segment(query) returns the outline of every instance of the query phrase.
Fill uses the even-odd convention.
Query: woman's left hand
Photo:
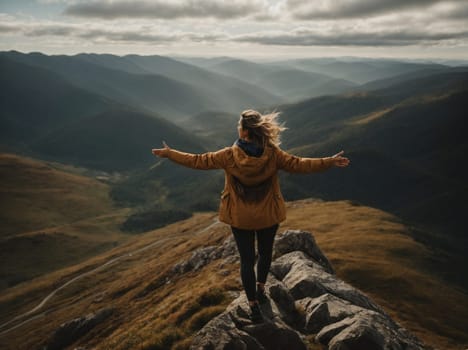
[[[170,151],[170,147],[164,141],[162,142],[164,147],[165,148],[156,149],[152,149],[152,153],[157,156],[165,158],[168,157],[169,151]]]
[[[344,153],[344,151],[340,151],[340,152],[336,154],[331,157],[333,160],[333,165],[339,167],[345,167],[349,165],[350,161],[348,158],[342,156]]]

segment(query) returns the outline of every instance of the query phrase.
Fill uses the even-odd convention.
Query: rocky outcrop
[[[261,306],[266,322],[254,325],[248,318],[249,307],[244,293],[232,302],[224,312],[209,322],[195,335],[190,349],[195,350],[248,349],[257,350],[300,350],[309,348],[310,342],[321,343],[324,348],[336,350],[413,349],[425,349],[424,345],[415,337],[395,322],[378,306],[363,293],[337,278],[329,261],[320,250],[310,233],[298,231],[287,231],[277,237],[275,244],[275,257],[266,286],[269,302]]]
[[[85,316],[77,318],[62,324],[55,332],[46,348],[48,350],[57,350],[65,348],[86,334],[99,324],[111,316],[114,310],[111,308],[106,308],[95,313],[91,313]]]
[[[194,251],[189,259],[180,262],[173,266],[172,272],[178,274],[182,274],[191,271],[195,271],[200,269],[212,261],[220,258],[224,259],[224,263],[232,263],[236,262],[239,258],[237,252],[236,244],[232,236],[224,241],[222,245],[218,246],[209,246],[198,249]]]

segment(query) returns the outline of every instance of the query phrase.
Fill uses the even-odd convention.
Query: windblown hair
[[[240,117],[239,124],[242,129],[248,131],[249,137],[251,140],[260,146],[264,147],[268,145],[272,145],[279,146],[281,142],[280,139],[280,133],[287,129],[284,125],[284,123],[280,124],[278,121],[279,112],[272,112],[272,113],[263,115],[257,111],[249,109],[242,112]]]

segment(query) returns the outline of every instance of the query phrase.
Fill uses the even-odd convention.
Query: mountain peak
[[[362,292],[339,279],[334,273],[331,264],[318,247],[312,235],[308,232],[293,230],[288,230],[278,237],[275,244],[275,256],[279,257],[273,262],[270,275],[266,285],[268,300],[261,308],[265,319],[263,323],[253,324],[248,317],[249,306],[244,292],[229,305],[225,311],[210,321],[195,335],[190,349],[269,349],[305,349],[310,348],[311,343],[320,343],[328,349],[424,349],[422,342],[399,325],[380,307]]]

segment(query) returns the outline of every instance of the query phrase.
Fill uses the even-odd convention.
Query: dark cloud
[[[19,22],[13,23],[7,24],[0,24],[0,33],[13,33],[15,32],[20,33],[26,36],[46,36],[50,35],[55,36],[68,36],[74,34],[76,31],[76,27],[72,26],[57,24],[28,24]]]
[[[108,19],[125,18],[158,18],[162,19],[191,18],[200,18],[209,17],[223,19],[236,18],[249,16],[260,11],[262,6],[256,1],[228,1],[210,0],[198,1],[192,0],[170,1],[154,0],[156,1],[139,1],[120,0],[116,1],[88,1],[69,5],[65,10],[64,14],[81,17],[87,17]]]
[[[177,39],[175,35],[155,34],[144,33],[140,31],[122,31],[116,32],[99,29],[93,29],[91,30],[86,30],[82,31],[75,36],[77,36],[84,39],[95,40],[120,41],[125,42],[146,42],[150,43],[161,42],[169,42]]]
[[[458,20],[463,20],[468,23],[468,2],[465,2],[463,5],[455,6],[452,8],[447,10],[442,13],[439,14],[439,16],[442,16],[447,19]]]
[[[16,26],[5,24],[0,23],[0,33],[10,33],[19,31],[19,27],[18,29]]]
[[[287,5],[288,10],[294,18],[303,20],[312,19],[337,19],[352,18],[367,17],[384,14],[398,12],[411,9],[418,9],[422,11],[427,11],[428,7],[440,3],[452,3],[464,8],[468,7],[468,3],[463,0],[453,0],[449,1],[439,0],[329,0],[318,3],[313,1],[303,0],[288,0]]]
[[[468,31],[463,31],[447,33],[437,33],[415,32],[403,31],[372,33],[347,32],[326,34],[318,34],[312,31],[306,30],[300,30],[292,33],[268,33],[239,36],[233,40],[240,42],[246,42],[267,45],[306,46],[398,46],[421,45],[431,45],[450,40],[464,40],[468,39]]]
[[[187,32],[174,34],[162,34],[146,33],[141,30],[113,31],[110,31],[99,29],[95,29],[91,30],[84,30],[77,34],[78,37],[92,40],[103,40],[115,42],[125,42],[129,43],[134,42],[157,43],[178,42],[184,40],[199,42],[202,41],[213,41],[221,39],[223,35],[217,34],[209,34],[205,35],[201,34]]]
[[[24,28],[23,31],[26,35],[31,36],[46,36],[50,35],[55,36],[68,36],[73,35],[77,31],[75,27],[60,25],[40,25],[40,26],[28,28]]]

